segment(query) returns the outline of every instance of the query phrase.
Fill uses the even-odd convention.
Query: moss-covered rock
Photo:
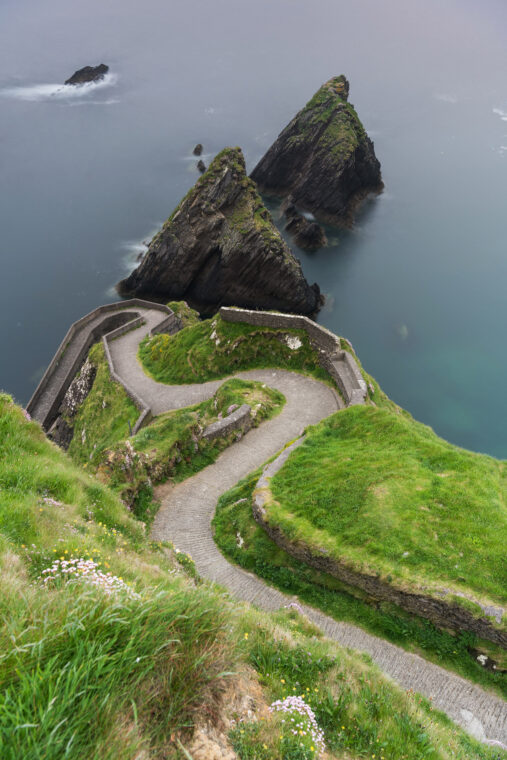
[[[310,286],[305,279],[300,265],[282,239],[260,197],[254,182],[247,177],[241,148],[225,148],[213,161],[208,169],[181,202],[152,241],[141,265],[118,286],[121,294],[147,294],[177,299],[184,297],[203,305],[233,305],[284,310],[307,314],[315,312],[319,304],[319,290],[317,286]]]
[[[280,134],[275,142],[252,172],[251,176],[262,192],[288,199],[300,209],[313,213],[318,220],[341,226],[350,226],[354,209],[359,201],[372,192],[379,192],[383,186],[380,169],[380,164],[375,155],[374,148],[353,106],[348,101],[349,83],[342,74],[327,81]]]

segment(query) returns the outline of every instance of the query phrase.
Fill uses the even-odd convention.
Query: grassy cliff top
[[[302,372],[331,383],[328,373],[321,368],[317,352],[311,347],[307,334],[302,330],[276,329],[229,322],[218,316],[189,326],[172,336],[162,334],[147,338],[140,344],[139,357],[146,372],[159,382],[174,384],[199,383],[227,376],[236,372],[259,368],[279,368]]]
[[[278,524],[295,540],[302,539],[312,546],[325,547],[335,556],[359,569],[398,580],[405,587],[449,588],[453,592],[472,592],[472,597],[505,604],[506,573],[505,556],[507,473],[506,463],[461,449],[442,440],[431,429],[408,416],[369,406],[358,406],[342,411],[309,430],[305,443],[290,456],[286,464],[271,481],[274,502],[269,511],[269,522]]]
[[[267,707],[272,701],[298,692],[310,704],[324,733],[329,758],[358,758],[373,755],[391,760],[418,760],[423,755],[434,760],[494,760],[499,752],[479,745],[437,712],[426,700],[399,689],[365,658],[320,639],[320,633],[295,610],[263,615],[242,604],[236,607],[222,593],[196,581],[190,559],[146,540],[141,528],[111,491],[71,462],[70,458],[47,440],[37,424],[29,421],[7,395],[0,394],[0,677],[0,754],[3,760],[73,757],[77,760],[133,760],[142,756],[154,760],[179,760],[192,755],[192,726],[207,717],[216,728],[224,720],[223,738],[233,745],[240,759],[281,760],[288,757],[310,760],[318,755],[308,740],[294,735]],[[246,720],[234,728],[226,708],[232,695],[234,706],[253,694],[261,721]],[[64,571],[77,557],[96,562],[96,583],[86,579],[83,569],[73,574]],[[45,584],[39,576],[56,563],[59,568]],[[108,593],[104,579],[111,572],[117,590]]]

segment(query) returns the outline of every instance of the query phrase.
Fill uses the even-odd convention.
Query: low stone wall
[[[138,312],[131,311],[136,307],[159,310],[167,316],[165,322],[175,316],[171,309],[164,305],[135,298],[111,304],[100,306],[71,325],[26,407],[28,412],[37,420],[36,408],[38,404],[43,401],[44,394],[50,393],[51,397],[43,420],[39,420],[45,429],[50,427],[55,418],[66,391],[86,357],[92,344],[106,333],[122,334],[137,325],[131,324],[141,318]],[[62,373],[62,362],[77,340],[80,344],[79,350],[60,378],[57,373]],[[57,387],[50,390],[50,383],[57,377]],[[103,315],[104,320],[98,319]],[[86,326],[90,325],[87,333]],[[90,323],[95,323],[93,328]]]
[[[405,591],[377,577],[365,574],[351,568],[347,564],[329,556],[328,550],[310,547],[303,541],[292,542],[278,525],[270,524],[267,511],[273,498],[270,486],[270,479],[282,468],[293,449],[302,444],[305,438],[300,438],[284,450],[274,461],[267,465],[257,483],[252,504],[253,517],[276,545],[298,560],[319,571],[329,574],[350,587],[355,588],[378,600],[390,602],[411,613],[429,620],[439,627],[459,631],[464,630],[471,631],[481,638],[491,641],[507,649],[507,633],[496,628],[488,618],[476,617],[465,608],[454,602],[436,598],[422,593]]]
[[[248,432],[252,426],[251,407],[247,404],[243,404],[224,418],[213,423],[206,428],[202,434],[202,438],[208,440],[212,440],[219,437],[224,437],[235,430],[240,430],[244,433]]]
[[[137,407],[140,412],[140,414],[132,430],[132,434],[136,434],[143,425],[148,423],[152,419],[151,409],[141,397],[116,373],[110,351],[108,343],[120,334],[115,335],[118,331],[116,330],[102,337],[102,341],[106,358],[108,363],[111,379],[121,385]],[[120,335],[126,332],[137,325],[129,323]]]
[[[318,351],[320,362],[336,383],[342,394],[347,405],[360,404],[364,403],[367,395],[367,388],[358,366],[352,355],[341,348],[340,339],[333,333],[305,316],[263,311],[223,307],[219,310],[221,318],[225,321],[238,323],[242,322],[253,325],[281,329],[297,329],[304,330],[307,334],[313,347]]]

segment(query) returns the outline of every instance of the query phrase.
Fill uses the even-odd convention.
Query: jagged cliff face
[[[370,192],[379,192],[383,187],[379,162],[375,156],[373,144],[366,133],[352,105],[348,103],[349,83],[343,75],[327,81],[281,133],[275,142],[252,172],[251,177],[263,192],[288,199],[300,209],[312,212],[318,220],[341,226],[350,226],[354,209],[358,202]]]
[[[319,304],[319,290],[317,286],[310,287],[303,275],[300,265],[282,239],[265,208],[253,182],[247,177],[243,155],[239,148],[227,148],[218,155],[151,242],[143,261],[133,273],[118,285],[120,294],[141,294],[177,298],[187,298],[201,304],[226,305],[275,309],[308,314],[317,311]]]

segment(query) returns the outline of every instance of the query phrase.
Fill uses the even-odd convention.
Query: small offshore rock
[[[195,156],[199,156],[202,154],[203,150],[203,145],[199,143],[194,147],[193,152],[193,153]]]
[[[197,167],[200,172],[203,173],[206,171],[206,166],[202,160],[199,160],[197,163]]]
[[[70,78],[65,81],[64,85],[79,85],[91,82],[96,82],[102,80],[109,71],[109,67],[102,63],[97,66],[86,66],[76,71]]]
[[[312,252],[327,245],[327,239],[323,229],[317,222],[308,220],[301,213],[297,212],[291,215],[284,229],[291,234],[297,246],[304,250]]]

